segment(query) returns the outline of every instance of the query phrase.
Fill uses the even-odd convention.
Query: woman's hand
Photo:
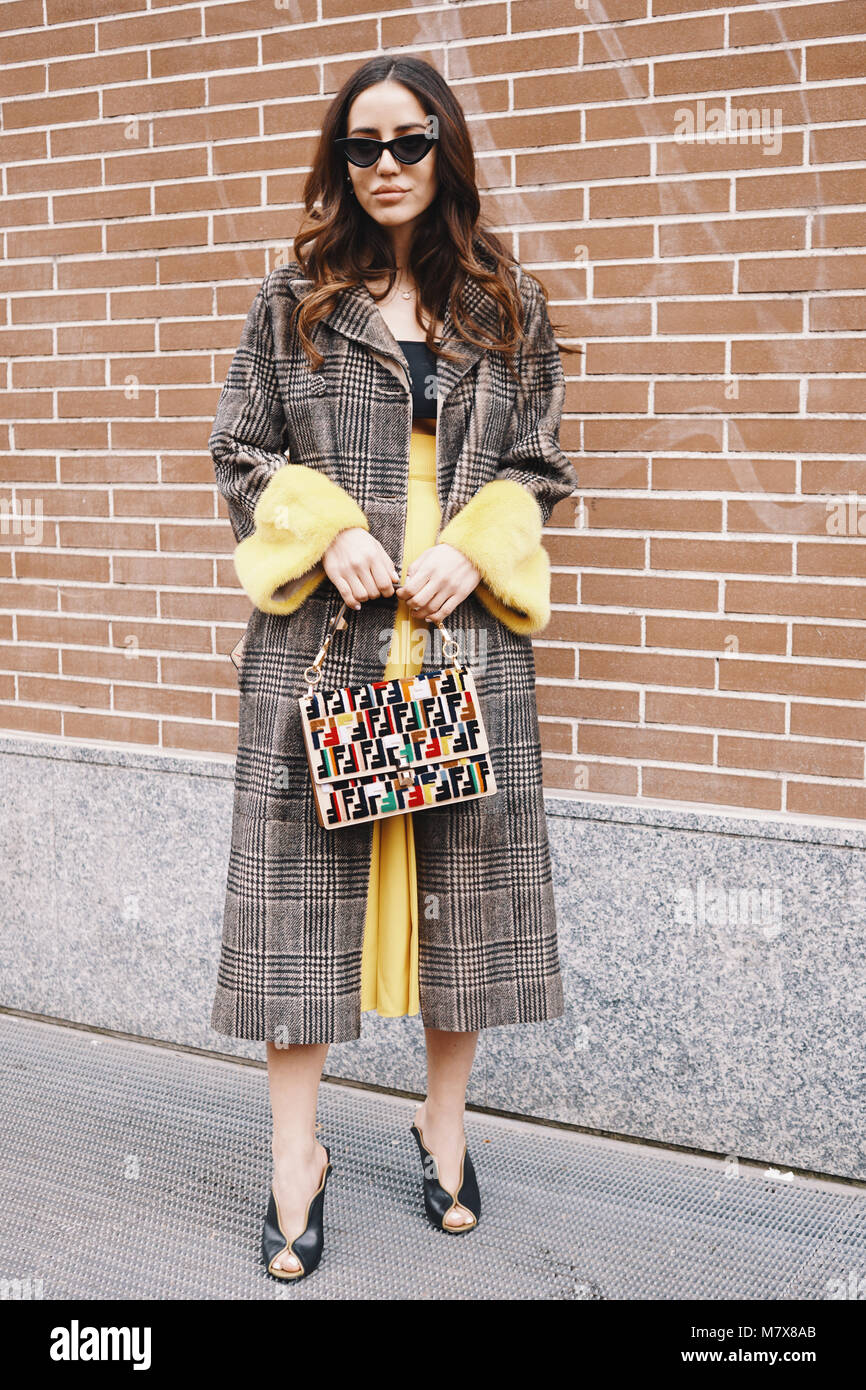
[[[322,557],[323,568],[349,607],[359,610],[363,601],[383,595],[387,596],[393,594],[400,577],[391,559],[378,540],[362,527],[349,527],[338,533]]]
[[[481,572],[458,549],[442,541],[426,549],[408,566],[405,584],[398,585],[396,591],[399,598],[404,599],[415,616],[435,621],[441,621],[468,596],[481,580]]]

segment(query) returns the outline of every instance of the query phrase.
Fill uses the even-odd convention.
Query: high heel
[[[281,1280],[292,1280],[301,1278],[313,1272],[319,1263],[324,1245],[323,1222],[324,1193],[331,1168],[329,1147],[325,1146],[327,1159],[318,1188],[309,1202],[305,1216],[305,1226],[302,1233],[289,1242],[281,1223],[278,1206],[272,1184],[264,1226],[261,1250],[267,1274],[273,1278]],[[272,1269],[274,1259],[288,1250],[297,1258],[301,1265],[301,1270]]]
[[[480,1195],[473,1163],[465,1143],[461,1163],[460,1176],[456,1196],[445,1189],[438,1180],[438,1161],[425,1144],[419,1127],[413,1122],[411,1130],[417,1142],[421,1158],[426,1212],[433,1225],[452,1234],[463,1234],[475,1229],[480,1218],[481,1210]],[[454,1227],[444,1221],[445,1214],[458,1205],[469,1210],[475,1219],[472,1223]],[[437,1174],[434,1178],[427,1175],[428,1162],[431,1158]]]

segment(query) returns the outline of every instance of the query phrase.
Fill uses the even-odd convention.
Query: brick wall
[[[236,740],[237,680],[227,656],[250,612],[230,562],[234,542],[205,447],[220,388],[249,305],[266,271],[290,253],[305,172],[325,107],[349,71],[381,49],[409,50],[438,64],[471,119],[486,218],[545,284],[560,337],[584,350],[563,360],[570,381],[561,441],[578,465],[581,498],[558,506],[545,536],[553,567],[554,618],[535,644],[548,788],[829,816],[866,817],[866,499],[866,176],[866,9],[861,1],[752,4],[695,0],[487,0],[420,6],[348,0],[182,4],[140,0],[7,0],[0,9],[2,209],[0,505],[0,727],[19,733],[231,754]]]

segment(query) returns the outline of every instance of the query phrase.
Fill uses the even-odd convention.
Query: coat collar
[[[340,291],[335,305],[322,321],[344,336],[366,345],[373,353],[396,359],[410,377],[409,365],[403,352],[387,325],[366,284],[362,283]],[[483,346],[469,344],[455,332],[450,303],[446,307],[443,323],[442,343],[460,354],[460,362],[439,358],[437,366],[439,405],[486,350]],[[497,302],[471,277],[464,286],[463,307],[486,334],[496,335],[498,328]],[[287,285],[298,300],[313,287],[314,281],[298,273],[287,276]],[[489,259],[482,245],[476,242],[476,253],[489,264]],[[300,271],[297,261],[292,263],[286,269]]]

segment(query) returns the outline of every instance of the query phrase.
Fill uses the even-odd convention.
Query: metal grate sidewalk
[[[722,1162],[467,1112],[465,1128],[483,1196],[479,1229],[458,1240],[432,1229],[424,1217],[420,1163],[409,1128],[417,1102],[323,1082],[320,1093],[320,1138],[330,1146],[333,1166],[325,1203],[325,1252],[316,1273],[287,1287],[267,1278],[259,1261],[259,1241],[270,1179],[270,1119],[266,1074],[263,1069],[0,1014],[0,1053],[5,1101],[0,1174],[0,1279],[41,1279],[44,1299],[524,1299],[531,1300],[830,1299],[836,1288],[862,1277],[866,1260],[866,1192],[842,1184],[773,1180],[742,1166],[734,1180],[725,1176]]]

